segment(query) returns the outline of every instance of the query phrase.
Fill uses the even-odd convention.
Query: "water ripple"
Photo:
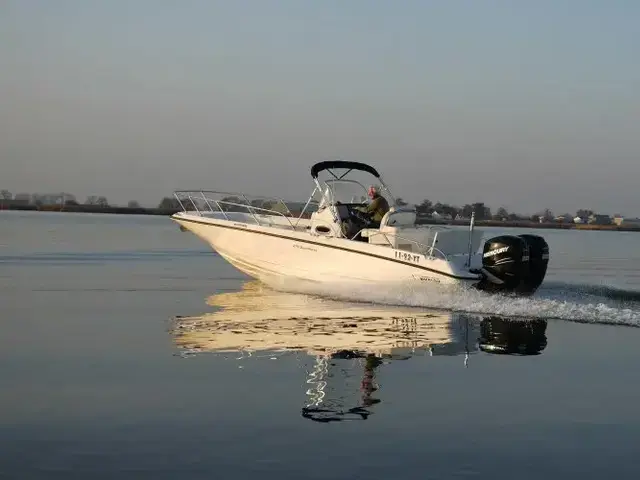
[[[158,250],[154,251],[126,251],[104,252],[61,252],[39,253],[8,255],[0,255],[0,264],[25,266],[42,265],[96,264],[101,263],[123,262],[138,261],[149,261],[154,262],[160,259],[165,260],[192,258],[205,256],[210,257],[214,257],[218,254],[210,250],[200,250],[196,251],[180,250]]]

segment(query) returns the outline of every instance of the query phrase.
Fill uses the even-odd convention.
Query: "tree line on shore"
[[[548,208],[535,213],[531,215],[524,215],[517,213],[508,211],[505,207],[499,207],[493,215],[491,208],[484,204],[484,202],[478,202],[470,204],[465,204],[461,207],[439,202],[434,203],[428,199],[424,199],[421,203],[416,205],[416,210],[419,215],[430,216],[436,215],[452,219],[469,219],[475,211],[476,220],[522,221],[545,222],[557,221],[558,218],[563,218],[569,220],[578,217],[585,219],[594,214],[594,211],[589,209],[580,209],[574,214],[566,213],[557,216]],[[396,205],[408,205],[401,198],[396,201]]]
[[[545,209],[533,215],[522,215],[514,212],[510,212],[504,207],[498,208],[494,214],[491,208],[481,201],[461,206],[452,205],[448,203],[434,202],[425,198],[421,203],[415,205],[417,213],[424,217],[437,217],[454,220],[468,220],[474,211],[476,220],[525,221],[553,221],[557,218],[550,209]],[[78,202],[75,196],[68,193],[46,194],[35,194],[19,193],[14,196],[7,190],[0,190],[0,202],[6,206],[33,205],[37,207],[50,206],[70,207],[75,206],[88,206],[92,209],[113,208],[105,196],[89,195],[83,203]],[[165,211],[182,210],[180,203],[174,196],[162,198],[155,209]],[[228,196],[221,199],[220,207],[225,210],[243,209],[229,204],[246,204],[244,200],[237,197]],[[256,199],[249,202],[251,206],[265,209],[280,208],[277,201],[266,199]],[[566,213],[558,217],[574,219],[574,217],[587,218],[595,212],[589,209],[580,209],[574,215]],[[299,213],[304,203],[288,202],[286,206],[292,213]],[[134,209],[143,209],[137,201],[132,200],[127,203],[127,208]],[[399,197],[396,201],[396,206],[405,206],[409,204]],[[186,209],[191,209],[192,205],[185,205]]]
[[[66,193],[55,193],[51,194],[33,193],[19,193],[14,196],[11,192],[5,189],[0,191],[0,202],[16,205],[51,206],[79,206],[112,207],[105,196],[89,195],[83,203],[79,202],[74,194]],[[127,205],[130,208],[140,208],[138,201],[129,201]]]

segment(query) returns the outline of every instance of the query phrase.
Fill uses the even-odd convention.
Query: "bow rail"
[[[221,214],[225,220],[232,220],[231,215],[241,213],[250,216],[258,225],[273,226],[273,217],[286,220],[285,224],[296,230],[302,218],[309,214],[309,207],[316,202],[308,200],[302,209],[291,208],[296,202],[289,202],[277,197],[255,196],[249,195],[239,192],[231,192],[208,190],[179,190],[174,192],[174,196],[184,212],[204,216],[210,216],[214,214]]]

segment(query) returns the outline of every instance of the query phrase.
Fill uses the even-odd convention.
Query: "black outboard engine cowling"
[[[534,293],[541,284],[545,277],[549,260],[549,247],[547,243],[541,236],[530,234],[523,234],[518,236],[504,235],[489,239],[484,245],[481,272],[485,278],[477,285],[479,289],[492,292],[511,292],[525,295]]]
[[[509,235],[502,235],[488,240],[484,245],[482,263],[482,273],[485,277],[478,287],[483,290],[508,292],[519,290],[524,277],[529,274],[529,247],[527,242],[521,237]]]
[[[529,269],[522,282],[519,289],[524,292],[534,292],[542,283],[546,274],[549,258],[549,246],[542,236],[530,234],[523,234],[518,236],[524,240],[529,246]]]

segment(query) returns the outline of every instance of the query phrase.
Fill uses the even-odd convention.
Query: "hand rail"
[[[393,243],[389,240],[388,236],[414,244],[418,247],[418,253],[419,253],[425,256],[433,257],[437,257],[439,255],[434,255],[434,252],[440,255],[443,259],[448,260],[449,257],[443,252],[436,247],[432,245],[431,246],[421,243],[416,240],[404,237],[396,234],[385,232],[376,231],[371,234],[367,234],[368,239],[377,235],[382,235],[388,243],[390,247],[393,247]],[[363,228],[350,239],[352,240],[359,234],[364,230],[371,230],[366,228]]]
[[[292,229],[295,229],[291,221],[291,217],[287,217],[284,213],[280,212],[274,210],[266,209],[260,207],[256,207],[249,205],[240,204],[232,202],[222,201],[216,201],[217,204],[222,204],[247,208],[255,219],[257,224],[260,225],[260,221],[258,219],[255,215],[254,211],[262,211],[284,217],[288,222]]]
[[[225,195],[226,196],[240,197],[247,202],[247,205],[250,205],[249,197],[253,200],[260,200],[264,201],[269,200],[274,200],[278,203],[280,203],[287,209],[287,213],[293,215],[290,210],[285,200],[279,197],[264,196],[258,195],[248,195],[242,192],[229,192],[225,191],[203,190],[179,190],[173,193],[175,194],[187,194],[200,193],[204,198],[206,193],[207,194]]]
[[[242,192],[234,192],[211,190],[175,190],[174,195],[184,212],[188,211],[183,200],[189,199],[194,206],[196,212],[200,212],[198,208],[194,203],[193,198],[200,200],[204,200],[210,212],[214,211],[209,201],[218,202],[224,201],[230,203],[226,200],[216,200],[208,195],[217,195],[229,197],[235,197],[246,202],[246,205],[239,205],[244,207],[248,210],[252,208],[277,214],[278,215],[296,219],[295,227],[307,212],[310,205],[319,202],[313,200],[313,194],[309,198],[297,218],[293,213],[288,204],[293,202],[288,202],[279,197],[256,195],[248,195]],[[272,206],[281,204],[284,208],[285,212],[251,205],[251,201],[272,202]]]
[[[193,200],[204,200],[208,208],[208,212],[213,213],[219,212],[229,221],[228,213],[232,213],[221,207],[224,205],[238,207],[242,209],[239,213],[245,210],[252,216],[257,225],[262,225],[266,222],[261,222],[259,218],[256,216],[256,212],[264,212],[274,216],[282,217],[286,219],[291,229],[295,230],[298,222],[294,225],[291,220],[294,217],[286,203],[281,199],[264,197],[264,200],[277,200],[283,203],[289,216],[282,212],[275,210],[251,205],[246,195],[240,193],[230,194],[227,192],[221,192],[201,190],[199,191],[176,191],[174,194],[184,212],[190,211],[185,207],[184,201],[189,200],[193,206],[198,215],[203,216],[207,211],[199,209],[197,203]],[[247,203],[243,204],[226,200],[219,200],[207,197],[206,193],[214,193],[224,195],[232,195],[236,197],[242,197]],[[217,210],[213,208],[212,203],[217,207]],[[301,218],[303,211],[298,219]]]

